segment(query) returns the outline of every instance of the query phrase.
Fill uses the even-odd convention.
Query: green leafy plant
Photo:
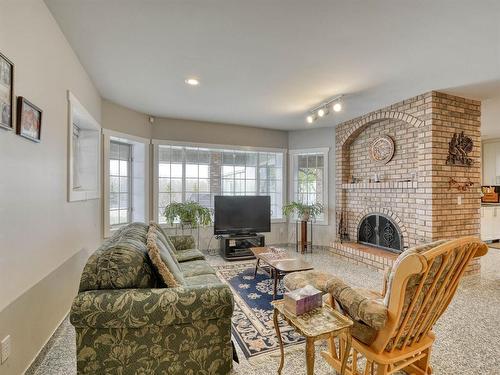
[[[178,220],[180,221],[181,225],[188,225],[194,227],[199,226],[206,226],[212,224],[212,218],[210,209],[202,206],[199,203],[192,201],[181,203],[174,202],[170,204],[165,208],[164,213],[167,222],[171,225]]]
[[[283,206],[283,214],[288,217],[289,217],[295,214],[303,221],[308,221],[312,218],[315,218],[324,211],[323,204],[317,203],[311,205],[307,205],[296,201],[293,201]]]

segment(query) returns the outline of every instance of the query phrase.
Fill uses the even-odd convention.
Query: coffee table
[[[254,275],[254,279],[259,268],[268,273],[273,279],[273,300],[276,298],[278,281],[288,273],[310,270],[314,268],[311,264],[301,259],[295,258],[284,252],[279,252],[269,247],[257,247],[253,248],[250,248],[257,260]],[[268,268],[261,267],[260,262],[265,264]]]

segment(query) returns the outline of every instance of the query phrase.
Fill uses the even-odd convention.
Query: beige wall
[[[196,121],[175,119],[157,118],[154,123],[152,129],[152,138],[154,139],[201,143],[221,144],[262,147],[283,148],[287,148],[288,144],[288,136],[286,131],[275,130],[245,126]]]
[[[102,103],[102,126],[104,128],[124,133],[144,138],[151,138],[151,126],[147,115],[134,111],[114,103],[103,98]]]
[[[27,98],[43,110],[42,142],[37,144],[17,136],[15,132],[0,130],[0,338],[10,334],[12,339],[12,354],[8,361],[0,367],[0,374],[20,374],[30,362],[67,312],[76,290],[81,268],[87,255],[86,249],[93,249],[99,244],[101,229],[99,200],[67,203],[67,89],[71,90],[97,120],[101,119],[101,98],[42,0],[0,0],[0,50],[15,63],[15,94]]]

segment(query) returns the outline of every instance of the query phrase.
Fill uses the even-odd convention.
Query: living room
[[[498,306],[500,301],[500,224],[497,213],[500,203],[500,3],[488,0],[391,1],[263,1],[0,0],[0,193],[0,374],[332,374],[496,374],[500,346]],[[310,310],[302,314],[289,312],[293,303]]]

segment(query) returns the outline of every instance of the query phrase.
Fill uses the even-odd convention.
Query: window
[[[110,237],[113,231],[130,222],[149,222],[149,151],[150,140],[113,131],[105,128],[103,132],[104,178],[104,197],[103,201],[104,221],[104,237]]]
[[[283,152],[253,151],[206,147],[194,147],[175,144],[158,144],[156,149],[157,167],[157,202],[156,206],[158,222],[165,223],[163,213],[166,206],[173,202],[195,201],[206,207],[213,209],[214,195],[270,195],[271,201],[272,219],[278,220],[282,219],[281,209],[283,202]]]
[[[80,165],[79,159],[80,151],[80,130],[77,125],[73,124],[72,144],[74,153],[73,156],[73,189],[81,189],[80,178],[80,173],[79,169]]]
[[[96,199],[100,199],[101,187],[100,189],[101,147],[100,143],[101,137],[101,128],[99,124],[91,115],[72,93],[68,91],[69,118],[68,125],[68,131],[71,136],[68,140],[68,202]]]
[[[290,150],[291,185],[291,191],[290,192],[291,200],[300,202],[309,205],[317,203],[322,204],[325,209],[324,213],[316,218],[317,221],[326,224],[329,216],[325,214],[328,210],[328,148],[324,149],[294,150]]]
[[[109,165],[109,220],[110,226],[122,225],[130,222],[131,200],[131,165],[132,145],[110,140]]]

